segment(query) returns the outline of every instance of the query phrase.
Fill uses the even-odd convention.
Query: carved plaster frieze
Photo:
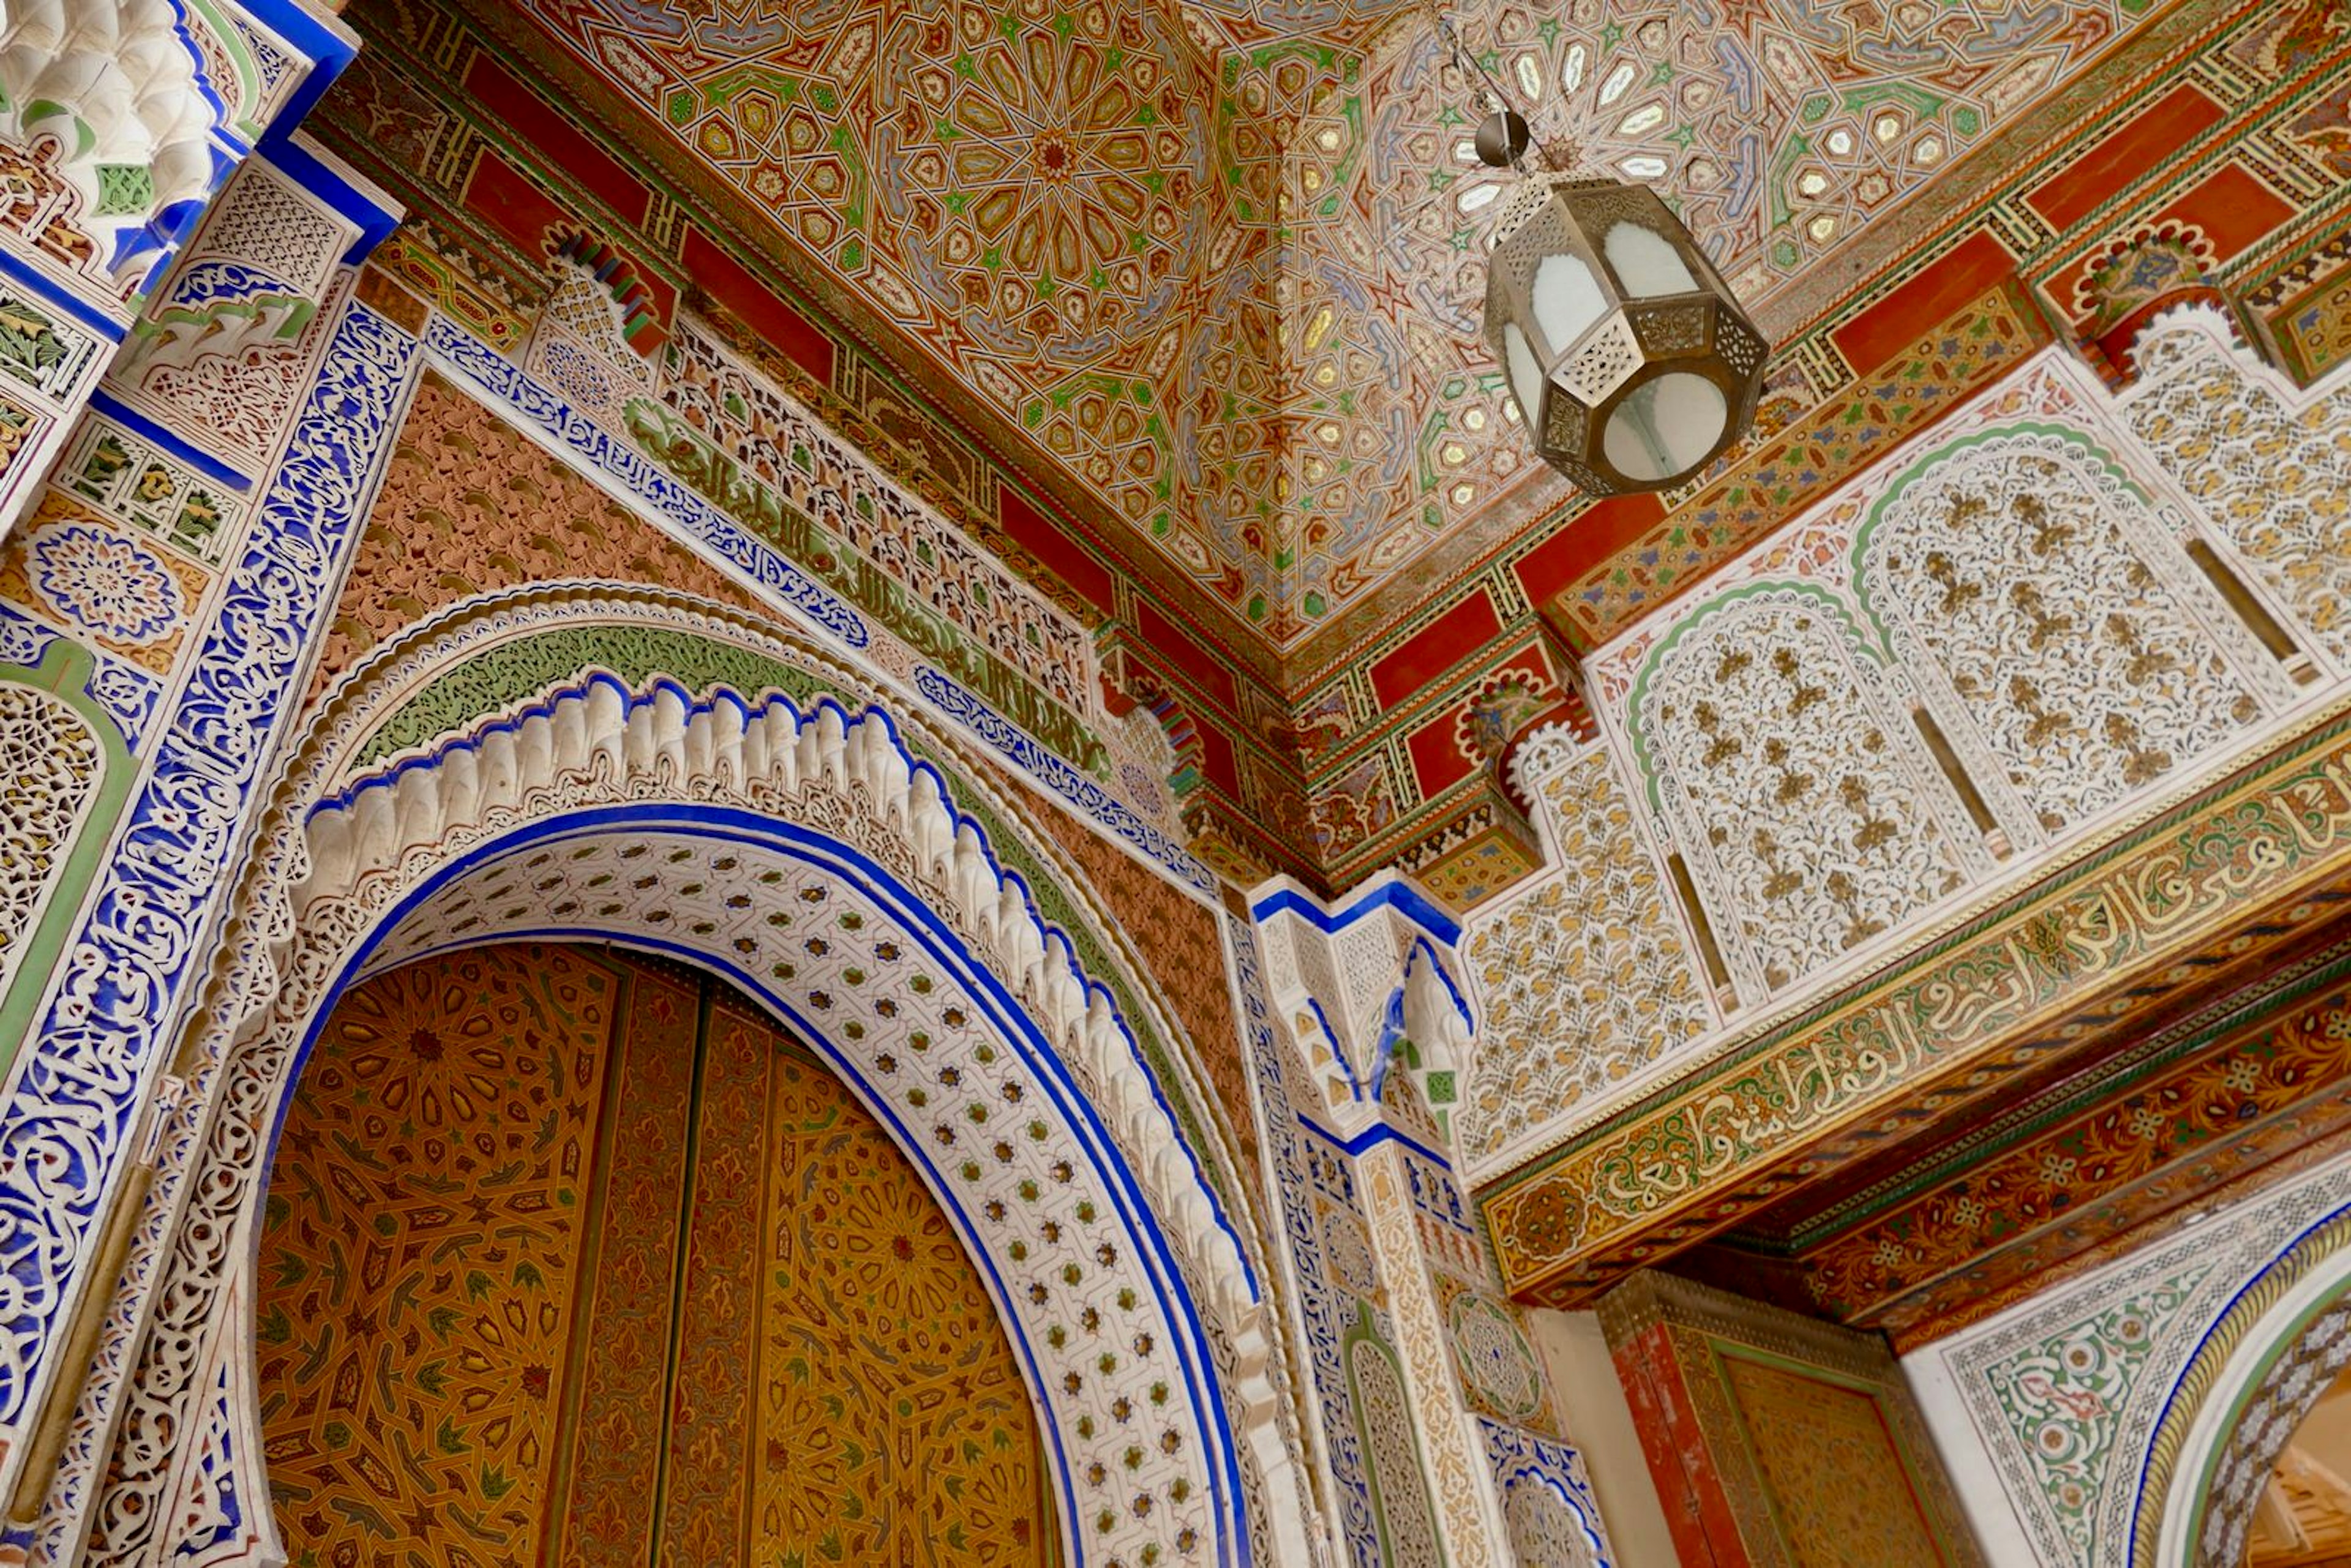
[[[323,705],[272,807],[188,1061],[194,1089],[162,1134],[167,1170],[139,1244],[169,1250],[90,1556],[95,1561],[147,1561],[156,1519],[214,1519],[214,1549],[241,1553],[264,1544],[257,1521],[224,1506],[224,1482],[238,1479],[235,1441],[220,1465],[187,1465],[191,1424],[252,1437],[250,1412],[223,1424],[197,1412],[227,1395],[206,1375],[241,1254],[229,1239],[249,1223],[272,1108],[287,1090],[302,1024],[391,924],[395,905],[461,855],[559,817],[603,808],[733,809],[855,843],[933,912],[1064,1069],[1117,1154],[1101,1153],[1134,1182],[1139,1224],[1165,1240],[1165,1262],[1201,1310],[1188,1337],[1179,1321],[1139,1338],[1192,1357],[1192,1430],[1171,1444],[1189,1465],[1235,1466],[1235,1433],[1272,1426],[1276,1398],[1267,1328],[1238,1235],[1163,1099],[1109,990],[1080,970],[1068,936],[1042,919],[1022,878],[1002,869],[980,825],[955,807],[943,774],[910,751],[898,723],[882,712],[716,691],[700,699],[667,683],[632,691],[611,676],[584,680],[521,713],[497,714],[466,736],[358,768],[351,761],[383,715],[460,659],[537,624],[598,613],[694,622],[739,641],[758,634],[739,614],[644,589],[578,583],[519,592],[444,612],[424,635],[397,640],[353,672]],[[1257,1517],[1281,1512],[1299,1480],[1290,1445],[1247,1437],[1247,1477],[1172,1471],[1152,1493],[1071,1510],[1088,1548],[1111,1536],[1157,1539],[1168,1552],[1229,1533],[1200,1509],[1246,1494]],[[1171,1396],[1164,1375],[1065,1419],[1066,1433],[1121,1429],[1112,1405],[1157,1413]],[[121,1356],[140,1305],[118,1302],[114,1354]],[[1171,1300],[1139,1276],[1128,1299]],[[1093,1393],[1117,1379],[1071,1367]],[[1034,1343],[1053,1343],[1050,1324],[1030,1323]]]

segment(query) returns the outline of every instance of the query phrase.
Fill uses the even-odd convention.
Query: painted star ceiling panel
[[[1532,458],[1475,330],[1498,182],[1469,152],[1474,92],[1448,66],[1425,8],[1353,0],[969,4],[957,0],[528,0],[535,18],[658,124],[672,153],[696,162],[749,202],[838,288],[895,326],[909,367],[971,389],[1117,519],[1280,649],[1296,645],[1472,519],[1531,520],[1570,498],[1565,486]],[[1662,187],[1752,309],[1762,309],[1865,226],[1905,223],[1939,176],[2162,7],[2154,0],[1507,0],[1450,13],[1470,47],[1526,108],[1555,161]]]

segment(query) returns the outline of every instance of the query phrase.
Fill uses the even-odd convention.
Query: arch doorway
[[[378,761],[351,755],[385,704],[429,685],[445,640],[465,648],[482,630],[470,620],[388,652],[304,743],[265,823],[192,1058],[197,1121],[157,1186],[182,1204],[159,1257],[85,1561],[280,1562],[269,1498],[279,1458],[260,1411],[261,1177],[285,1107],[335,1003],[350,989],[415,961],[505,941],[605,944],[685,962],[738,989],[820,1060],[888,1132],[977,1264],[1022,1371],[1050,1472],[1054,1546],[1074,1564],[1247,1563],[1250,1536],[1275,1540],[1301,1511],[1259,1507],[1249,1483],[1269,1472],[1295,1481],[1268,1376],[1268,1320],[1235,1226],[1169,1110],[1121,1003],[1146,999],[1118,978],[1113,953],[1040,913],[1038,882],[998,859],[1021,846],[966,811],[920,733],[882,707],[712,686],[699,695],[656,674],[637,685],[594,670],[424,749]]]
[[[284,1115],[258,1237],[256,1394],[278,1535],[291,1562],[360,1565],[382,1562],[1049,1563],[1060,1556],[1049,1469],[1019,1362],[973,1257],[891,1134],[815,1054],[734,988],[695,969],[590,945],[508,942],[429,955],[372,975],[342,995],[321,1029]]]

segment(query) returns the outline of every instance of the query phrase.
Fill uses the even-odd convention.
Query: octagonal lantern
[[[1680,222],[1653,191],[1608,180],[1537,181],[1523,184],[1498,221],[1485,307],[1485,332],[1541,455],[1585,492],[1598,496],[1668,489],[1697,474],[1750,426],[1759,399],[1769,346]]]

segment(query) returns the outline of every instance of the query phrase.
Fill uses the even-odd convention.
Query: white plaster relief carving
[[[89,724],[63,701],[31,686],[0,681],[0,994],[5,994],[19,966],[26,942],[96,795],[103,769],[102,747]]]
[[[154,246],[124,245],[125,237],[204,198],[211,187],[213,110],[199,84],[197,58],[180,32],[181,10],[168,0],[16,0],[0,8],[0,137],[26,150],[46,138],[57,147],[56,171],[81,198],[76,222],[106,253],[96,259],[125,285],[135,283],[155,259]]]
[[[1442,1563],[1437,1529],[1418,1448],[1415,1441],[1411,1403],[1389,1351],[1368,1338],[1350,1345],[1348,1363],[1365,1433],[1365,1458],[1396,1568],[1436,1568]]]
[[[158,287],[109,373],[109,387],[125,402],[246,473],[260,473],[295,399],[308,379],[339,294],[333,269],[360,234],[356,225],[262,158],[241,163],[171,273]]]
[[[935,1161],[935,1185],[1004,1283],[1000,1309],[1021,1332],[1079,1499],[1078,1539],[1134,1555],[1154,1543],[1168,1562],[1207,1560],[1179,1550],[1186,1531],[1205,1545],[1217,1532],[1205,1507],[1217,1447],[1182,1397],[1152,1394],[1186,1377],[1176,1324],[1180,1308],[1121,1216],[1122,1201],[1078,1152],[1050,1078],[922,946],[915,924],[823,866],[777,854],[750,837],[705,838],[688,827],[612,831],[590,828],[516,849],[453,883],[384,935],[367,964],[371,974],[427,952],[553,930],[712,956],[738,972],[737,981],[795,1009],[794,1030],[845,1059],[863,1092],[879,1100]],[[883,849],[849,817],[854,804],[789,789],[767,797],[793,824]],[[1121,1462],[1139,1436],[1150,1458],[1139,1466]],[[1096,1526],[1100,1508],[1112,1511],[1115,1548]],[[1211,1303],[1215,1319],[1232,1321],[1229,1304]],[[1081,1080],[1098,1105],[1099,1085]]]
[[[1980,737],[1974,779],[2021,841],[2059,836],[2220,745],[2292,696],[2273,661],[2229,658],[2221,642],[2229,613],[2158,529],[2147,497],[2126,486],[2105,455],[2064,430],[2018,425],[1953,445],[1908,471],[1872,509],[1856,542],[1855,588],[1927,694],[1946,734]]]
[[[1709,580],[1708,598],[1670,604],[1585,658],[1582,671],[1604,746],[1625,779],[1645,780],[1635,688],[1668,639],[1715,606],[1789,584],[1849,607],[1891,732],[1907,732],[1908,770],[1970,870],[1956,891],[1917,902],[1871,940],[1775,992],[1762,988],[1708,858],[1663,790],[1664,810],[1640,810],[1645,873],[1672,892],[1667,852],[1680,849],[1736,987],[1727,1012],[1673,1054],[1562,1097],[1504,1149],[1485,1156],[1465,1145],[1466,1169],[1481,1178],[1557,1146],[1669,1078],[1771,1029],[1872,965],[1940,937],[2024,884],[2132,830],[2300,725],[2340,693],[2336,642],[2314,632],[2290,596],[2241,550],[2166,466],[2179,464],[2143,440],[2141,403],[2168,379],[2199,367],[2226,380],[2232,399],[2250,385],[2297,420],[2326,399],[2343,400],[2351,372],[2305,393],[2255,363],[2215,313],[2189,307],[2163,319],[2143,341],[2147,380],[2118,396],[2063,351],[2049,350],[1956,413],[1931,438],[1880,462],[1756,545]],[[2010,768],[1926,646],[1896,625],[1890,639],[1855,591],[1856,545],[1873,514],[1907,475],[1961,471],[1976,447],[2015,460],[2056,452],[2075,528],[2107,528],[2112,576],[2127,582],[2134,556],[2154,579],[2147,594],[2126,595],[2101,582],[2093,602],[2109,608],[2126,597],[2148,598],[2168,632],[2138,644],[2161,655],[2197,643],[2198,688],[2164,698],[2168,768],[2143,769],[2139,785],[2106,780],[2079,749],[2052,798],[2064,830],[2053,837],[2007,779]],[[2320,677],[2302,684],[2186,552],[2189,541],[2209,544],[2307,654]],[[1936,718],[1961,768],[1990,806],[1995,832],[1982,832],[1915,731],[1912,703]],[[1464,949],[1477,949],[1479,930],[1525,902],[1565,908],[1564,858],[1547,849],[1544,873],[1473,918]],[[1581,752],[1564,737],[1514,756],[1517,783],[1541,821],[1541,782],[1571,767]],[[2341,509],[2325,480],[2303,487],[2314,515]],[[2085,641],[2058,657],[2088,664],[2122,650]],[[2104,711],[2114,700],[2105,695],[2085,724],[2107,756]],[[1493,1010],[1481,960],[1473,970],[1481,1013]],[[1622,992],[1638,988],[1636,976],[1619,965],[1609,983]],[[1994,600],[2015,587],[2005,566],[1986,591]],[[2330,471],[2315,462],[2285,465],[2286,477]],[[2098,635],[2105,612],[2071,612]],[[1505,1031],[1488,1030],[1479,1050],[1498,1049]],[[2240,719],[2247,692],[2260,711]]]
[[[1694,955],[1685,946],[1663,874],[1605,751],[1594,747],[1535,786],[1552,871],[1532,886],[1480,913],[1463,941],[1466,968],[1479,993],[1482,1020],[1457,1118],[1459,1143],[1472,1175],[1501,1169],[1524,1155],[1562,1112],[1684,1049],[1713,1029],[1717,1019]]]
[[[1251,903],[1270,910],[1261,925],[1270,991],[1306,1061],[1307,1074],[1321,1083],[1320,1114],[1344,1131],[1361,1125],[1374,1105],[1381,1083],[1400,1042],[1410,1042],[1405,1071],[1426,1089],[1432,1072],[1447,1083],[1464,1063],[1474,1019],[1451,967],[1451,925],[1434,934],[1416,911],[1434,912],[1426,896],[1400,873],[1389,872],[1352,892],[1338,913],[1312,920],[1301,912],[1311,898],[1287,878],[1276,878],[1252,891]],[[1449,1086],[1431,1108],[1441,1113],[1452,1103]]]
[[[2168,311],[2141,332],[2136,361],[2141,378],[2121,400],[2122,419],[2255,578],[2306,628],[2308,640],[2341,668],[2351,657],[2351,392],[2339,376],[2304,392],[2259,361],[2226,317],[2207,305]]]
[[[1655,764],[1657,791],[1744,995],[1761,999],[1831,967],[1964,886],[1990,867],[1980,841],[1952,827],[1959,816],[1876,664],[1863,653],[1845,610],[1828,593],[1784,584],[1729,599],[1679,626],[1644,674],[1630,721]]]
[[[1142,1152],[1165,1214],[1177,1218],[1183,1241],[1216,1285],[1219,1311],[1243,1311],[1254,1304],[1238,1250],[1155,1095],[1106,996],[1077,973],[1065,939],[1042,924],[1019,884],[996,868],[976,827],[957,820],[933,770],[913,767],[885,718],[847,716],[830,705],[805,717],[783,703],[753,708],[731,699],[692,710],[668,692],[631,706],[610,683],[562,695],[517,727],[484,734],[477,747],[444,750],[441,767],[401,769],[387,786],[356,788],[347,804],[324,807],[308,822],[310,874],[297,896],[298,921],[317,899],[346,896],[364,880],[482,835],[485,825],[571,776],[608,768],[619,799],[670,787],[693,799],[744,800],[836,791],[903,836],[925,881],[947,894],[995,967],[1036,1010],[1058,1047],[1088,1067],[1129,1148]]]
[[[756,716],[727,701],[716,721],[669,696],[628,706],[607,682],[473,747],[445,753],[438,768],[403,770],[399,787],[369,789],[320,815],[320,858],[282,812],[258,887],[301,891],[249,910],[231,939],[246,961],[231,967],[220,1017],[247,1020],[227,1066],[230,1114],[214,1119],[199,1202],[214,1218],[173,1228],[159,1317],[105,1506],[99,1561],[128,1560],[162,1499],[154,1489],[187,1481],[170,1461],[199,1390],[190,1360],[218,1315],[216,1287],[234,1253],[221,1249],[251,1180],[254,1143],[292,1041],[286,1026],[335,974],[335,957],[411,880],[471,838],[490,835],[538,810],[566,810],[601,799],[776,800],[797,789],[798,810],[872,841],[871,852],[932,893],[1053,1036],[1126,1148],[1155,1212],[1178,1242],[1176,1261],[1204,1309],[1212,1349],[1240,1430],[1275,1418],[1263,1320],[1230,1237],[1101,992],[1071,976],[1065,946],[1038,923],[1017,883],[1002,878],[967,822],[957,824],[928,769],[911,768],[882,717],[851,718],[831,706],[804,720],[774,705]],[[337,747],[328,746],[297,772],[317,789]],[[1273,1465],[1276,1499],[1295,1498],[1296,1471]],[[401,650],[387,650],[381,673],[397,682]],[[1123,1067],[1108,1061],[1113,1040],[1129,1054]],[[1176,1527],[1165,1509],[1150,1529]],[[1263,1476],[1265,1447],[1250,1439]],[[1188,1495],[1207,1498],[1197,1478]],[[339,746],[360,738],[345,727]]]

